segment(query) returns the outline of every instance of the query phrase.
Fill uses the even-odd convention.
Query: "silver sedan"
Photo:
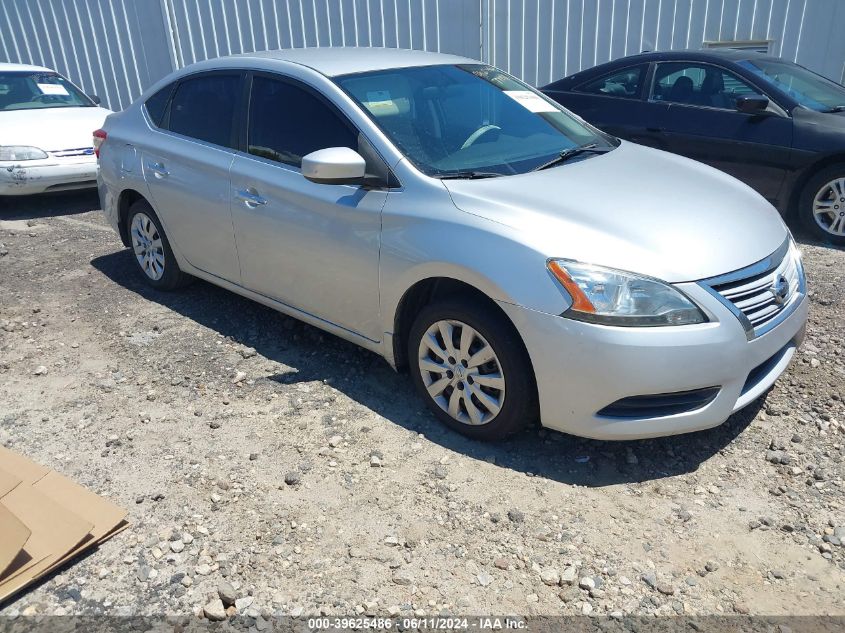
[[[95,138],[100,158],[99,186],[103,209],[150,285],[169,291],[197,276],[378,352],[396,369],[407,369],[432,413],[451,428],[477,439],[499,439],[538,419],[547,427],[583,436],[610,439],[642,438],[710,428],[765,393],[787,366],[804,334],[808,303],[800,254],[776,210],[747,186],[705,165],[609,137],[507,73],[468,58],[401,50],[321,48],[266,52],[218,59],[187,67],[159,82],[126,110],[110,116]]]

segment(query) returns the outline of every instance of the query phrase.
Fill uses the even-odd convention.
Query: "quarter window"
[[[580,85],[574,90],[578,92],[626,98],[638,98],[646,68],[645,64],[624,69]]]
[[[358,151],[357,134],[354,129],[321,99],[309,91],[289,82],[257,76],[253,79],[248,128],[248,150],[250,154],[299,167],[302,157],[314,151],[331,147],[347,147]]]
[[[726,109],[735,109],[737,97],[760,93],[734,74],[720,68],[704,64],[680,63],[664,63],[657,66],[651,100]]]
[[[207,142],[226,147],[234,147],[232,130],[240,86],[240,75],[213,74],[186,79],[180,83],[176,90],[171,103],[168,129],[173,132]]]
[[[165,111],[170,97],[173,91],[174,85],[170,84],[157,92],[148,99],[144,104],[148,114],[153,123],[158,127],[162,126]]]

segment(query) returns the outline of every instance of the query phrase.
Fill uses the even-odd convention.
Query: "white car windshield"
[[[480,65],[440,65],[392,69],[341,76],[335,80],[364,110],[409,160],[425,174],[436,177],[460,176],[465,173],[469,177],[521,174],[546,165],[568,150],[583,148],[588,151],[575,150],[586,157],[592,152],[609,150],[616,146],[616,140],[577,119],[540,93],[497,69]]]
[[[32,71],[15,71],[13,72],[0,72],[0,111],[71,107],[95,107],[93,101],[66,79],[56,73]]]

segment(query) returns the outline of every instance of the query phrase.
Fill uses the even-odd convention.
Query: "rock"
[[[667,583],[663,582],[658,582],[655,587],[659,593],[669,596],[675,594],[675,588],[671,585]]]
[[[503,570],[507,570],[509,566],[509,561],[505,558],[499,558],[494,561],[494,566],[499,569]]]
[[[222,601],[218,598],[210,601],[203,608],[203,614],[208,620],[215,621],[222,621],[227,619],[226,609]]]
[[[525,519],[523,512],[515,508],[511,508],[513,509],[508,510],[507,515],[509,520],[514,523],[523,523]]]
[[[786,572],[778,569],[779,570],[773,570],[771,571],[771,575],[776,579],[777,579],[781,580],[786,578]]]
[[[246,597],[236,599],[234,604],[238,612],[243,612],[253,604],[254,600],[254,596],[244,596]]]
[[[596,584],[593,578],[584,576],[579,581],[579,588],[586,590],[591,590],[596,588]]]
[[[540,578],[542,582],[546,585],[550,586],[554,586],[559,585],[561,579],[560,574],[558,570],[554,568],[543,568],[540,573]]]
[[[710,573],[717,571],[720,567],[719,563],[714,560],[708,560],[705,564],[705,570]]]
[[[170,548],[174,553],[178,553],[182,552],[185,548],[185,544],[181,540],[177,540],[170,543]]]
[[[371,467],[381,467],[382,465],[382,460],[376,455],[372,455],[370,458],[369,463]]]
[[[223,581],[218,584],[217,589],[218,595],[223,605],[227,607],[234,605],[237,598],[237,594],[235,589],[229,582]]]
[[[405,569],[400,569],[394,573],[392,580],[395,584],[399,585],[408,586],[412,584],[414,579],[412,574],[409,570]]]
[[[482,571],[482,572],[478,574],[476,578],[478,582],[482,587],[486,587],[490,585],[493,581],[493,577],[486,571]]]
[[[560,577],[561,584],[573,584],[577,577],[577,569],[573,566],[569,566],[564,569]]]
[[[329,438],[328,442],[330,447],[335,448],[341,445],[343,438],[339,435],[335,435],[330,438]]]
[[[240,351],[241,356],[245,359],[254,357],[257,353],[255,349],[251,347],[243,348]]]
[[[43,365],[38,365],[33,372],[34,375],[39,376],[46,375],[48,372],[47,368]]]
[[[241,371],[237,371],[234,376],[232,380],[233,384],[239,384],[245,380],[247,376],[245,372]]]
[[[196,574],[203,576],[208,576],[211,572],[211,566],[206,563],[198,565],[195,569]]]
[[[249,459],[250,461],[254,461],[258,459],[258,453],[254,452],[253,452],[249,454]]]
[[[297,471],[291,471],[286,473],[284,477],[284,481],[286,485],[293,486],[297,484],[300,483],[301,477],[300,473]]]

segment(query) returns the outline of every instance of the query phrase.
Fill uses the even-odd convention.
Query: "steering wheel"
[[[491,132],[502,130],[498,125],[487,124],[480,127],[471,134],[464,142],[461,147],[461,149],[465,149],[471,146],[483,136]]]

